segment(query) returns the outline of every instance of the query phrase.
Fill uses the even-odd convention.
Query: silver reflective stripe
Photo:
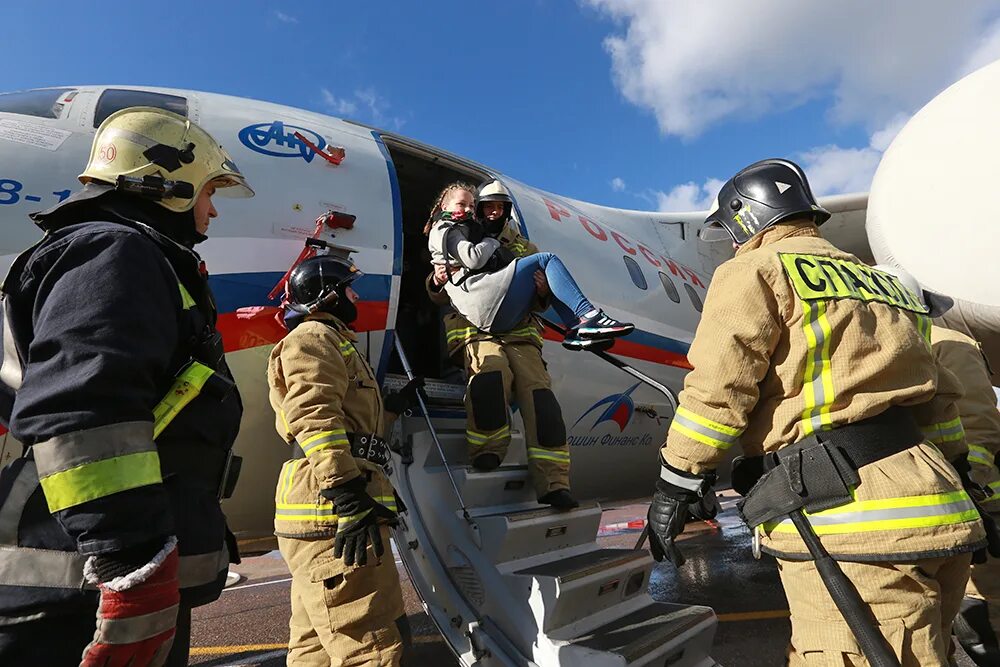
[[[684,489],[697,493],[701,490],[704,480],[699,478],[695,479],[677,474],[665,466],[661,466],[660,478],[668,483],[678,487]]]
[[[290,508],[279,505],[277,509],[277,514],[283,516],[336,516],[333,506],[325,507],[318,506],[306,508]]]
[[[22,365],[14,341],[13,331],[7,313],[7,302],[5,298],[0,303],[2,303],[2,336],[3,340],[2,359],[0,366],[0,382],[15,390],[19,389],[22,383]]]
[[[0,508],[0,544],[16,546],[18,529],[24,508],[30,496],[39,485],[35,461],[28,459],[11,486],[10,492]]]
[[[100,619],[97,624],[97,641],[107,644],[128,644],[140,642],[165,632],[175,627],[178,609],[178,604],[149,614],[119,619]]]
[[[38,467],[38,474],[41,478],[90,463],[136,453],[155,451],[155,445],[153,441],[153,424],[149,422],[124,422],[60,435],[38,443],[32,447]]]
[[[898,519],[921,518],[932,516],[944,516],[974,510],[976,506],[968,498],[945,504],[934,504],[911,507],[872,510],[814,515],[808,517],[810,523],[814,526],[822,526],[852,523],[860,523]],[[790,519],[784,519],[781,524],[791,524]]]
[[[186,589],[216,582],[219,578],[220,573],[228,569],[229,563],[228,547],[224,546],[220,551],[188,556],[180,556],[179,561],[178,574],[180,589]]]
[[[701,424],[687,417],[682,413],[679,412],[674,415],[673,421],[695,432],[703,435],[711,439],[724,443],[728,446],[735,444],[739,440],[740,435],[730,435]]]
[[[0,585],[75,589],[96,587],[85,582],[83,571],[85,558],[74,552],[68,552],[20,547],[0,546]]]

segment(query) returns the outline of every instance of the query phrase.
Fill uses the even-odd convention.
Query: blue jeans
[[[595,308],[583,294],[565,266],[555,254],[543,252],[517,259],[512,280],[490,328],[492,332],[500,333],[511,330],[523,320],[531,311],[536,297],[536,286],[533,278],[536,271],[543,271],[548,281],[551,294],[551,305],[566,327],[576,326],[581,317]]]

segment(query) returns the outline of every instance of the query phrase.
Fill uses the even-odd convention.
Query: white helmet
[[[129,107],[110,115],[96,131],[88,164],[78,179],[85,184],[96,181],[114,185],[124,191],[138,192],[154,199],[162,206],[174,212],[183,212],[191,209],[203,187],[213,181],[224,195],[250,198],[255,194],[229,155],[219,143],[199,126],[181,115],[154,107]]]

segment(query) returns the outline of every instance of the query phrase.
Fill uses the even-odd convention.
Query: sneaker
[[[473,459],[472,464],[473,468],[480,472],[489,472],[498,468],[501,463],[499,456],[493,453],[485,453],[477,456]]]
[[[613,339],[585,339],[578,336],[573,332],[568,335],[562,343],[564,348],[574,351],[586,351],[601,352],[609,350],[613,347],[614,343]]]
[[[555,510],[567,511],[579,507],[579,502],[572,497],[567,489],[559,489],[548,492],[537,501],[542,504],[546,504],[552,506]]]
[[[597,310],[583,317],[580,321],[571,331],[581,338],[598,339],[604,339],[627,335],[634,330],[634,324],[621,322],[609,317],[601,310]]]

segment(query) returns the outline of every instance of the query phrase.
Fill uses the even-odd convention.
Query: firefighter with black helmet
[[[390,459],[384,434],[384,418],[400,414],[412,403],[420,380],[414,380],[401,391],[382,398],[374,372],[355,346],[356,336],[349,326],[356,319],[358,295],[350,285],[363,274],[345,257],[328,254],[305,259],[288,275],[286,323],[290,333],[272,349],[267,370],[271,404],[276,414],[276,429],[290,446],[290,459],[282,466],[276,490],[275,530],[280,550],[292,574],[288,665],[373,664],[398,666],[410,633],[394,559],[389,546],[389,527],[395,523],[398,504],[385,472]]]
[[[820,237],[818,226],[831,216],[815,201],[803,171],[791,161],[771,159],[745,167],[724,185],[706,221],[706,232],[721,232],[737,246],[736,256],[716,269],[689,355],[692,367],[661,453],[661,472],[649,513],[652,551],[657,560],[678,560],[674,539],[683,529],[686,512],[710,490],[717,466],[737,442],[745,453],[733,468],[733,486],[745,496],[739,507],[761,549],[775,556],[791,611],[792,633],[788,664],[863,664],[858,640],[834,602],[811,556],[817,538],[860,594],[859,614],[877,623],[876,635],[904,666],[948,664],[949,630],[962,598],[972,552],[985,545],[983,523],[960,478],[936,444],[966,447],[955,403],[962,390],[954,376],[936,363],[930,347],[930,320],[925,307],[894,277],[873,269]]]
[[[224,586],[229,563],[239,560],[219,499],[231,492],[237,466],[231,450],[240,425],[242,405],[225,361],[212,296],[195,244],[204,238],[215,212],[212,194],[254,195],[241,172],[219,143],[189,119],[162,109],[135,106],[110,115],[96,131],[89,163],[80,178],[85,187],[51,209],[31,216],[45,236],[15,260],[3,284],[2,418],[26,451],[0,472],[0,571],[0,664],[11,665],[187,664],[191,608],[216,600]]]

